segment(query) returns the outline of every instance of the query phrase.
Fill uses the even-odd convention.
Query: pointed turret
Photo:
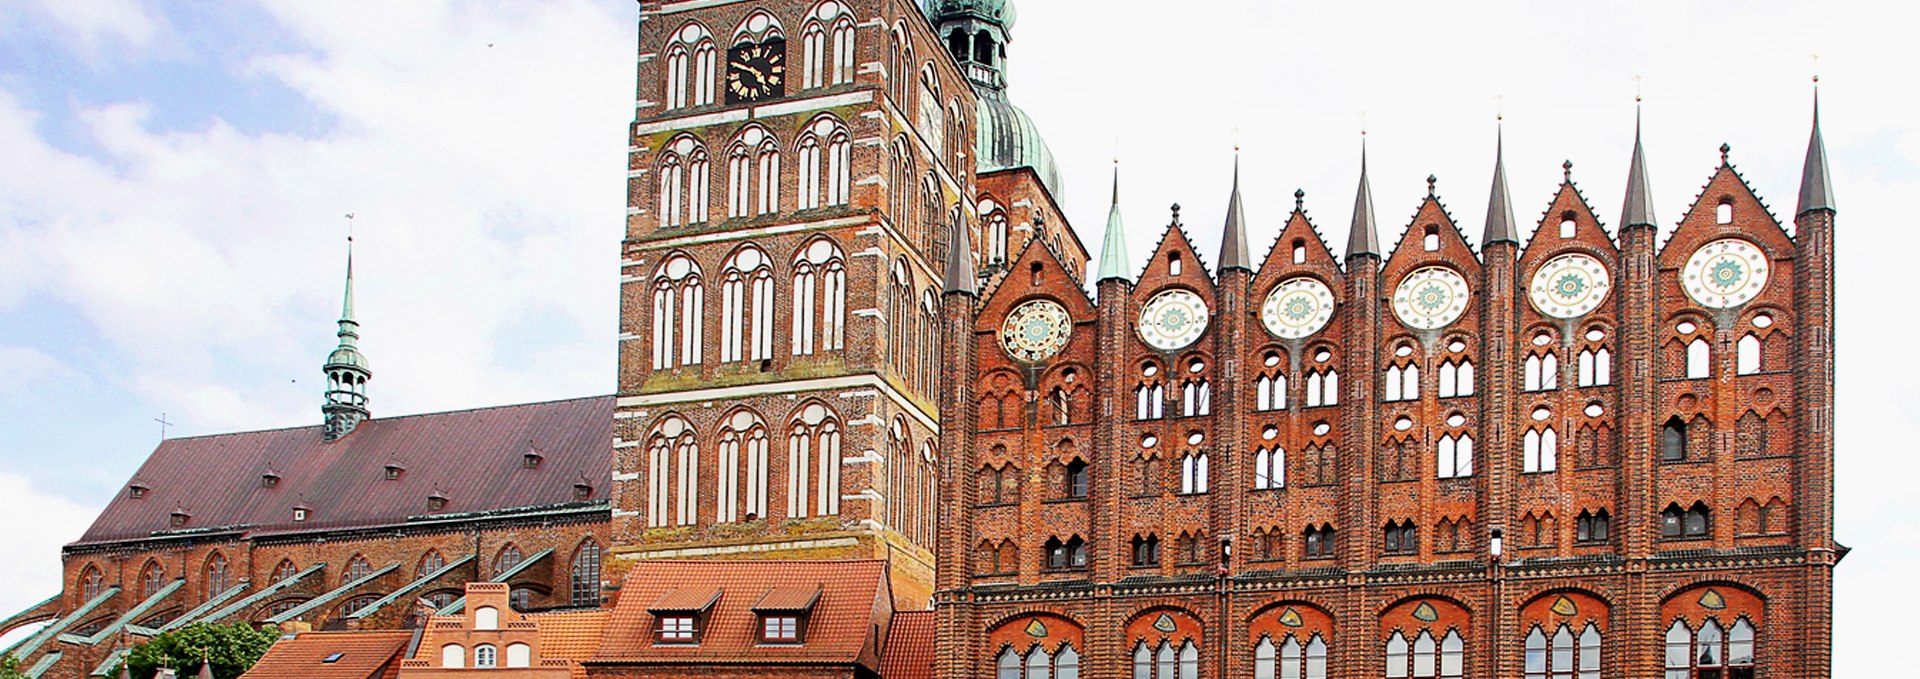
[[[1363,139],[1361,172],[1346,252],[1348,260],[1360,255],[1380,256],[1381,251],[1376,232],[1374,213],[1367,168],[1366,147]]]
[[[1251,272],[1253,268],[1250,258],[1243,212],[1240,184],[1239,157],[1236,149],[1232,190],[1222,236],[1219,268],[1222,272],[1235,268]]]
[[[351,236],[350,238],[342,313],[336,333],[340,343],[329,356],[322,369],[328,380],[323,407],[325,437],[329,442],[344,437],[370,416],[367,404],[366,382],[372,377],[367,360],[357,347],[359,325],[355,319],[352,263]]]
[[[1813,113],[1813,125],[1805,161],[1796,215],[1815,210],[1835,210],[1827,168],[1826,155],[1819,123],[1818,98],[1816,89]]]
[[[1653,226],[1655,224],[1642,143],[1639,111],[1636,109],[1635,139],[1630,166],[1625,203],[1622,214],[1622,227],[1640,225]]]
[[[1513,216],[1504,169],[1503,148],[1503,133],[1497,133],[1496,150],[1496,161],[1485,227],[1482,240],[1483,246],[1499,242],[1519,243]]]
[[[970,229],[963,225],[956,225],[954,241],[949,247],[945,264],[944,293],[957,293],[971,296],[976,294],[977,280],[972,249],[970,242]]]
[[[1113,190],[1111,206],[1102,245],[1100,258],[1095,277],[1095,282],[1116,278],[1130,282],[1129,265],[1129,256],[1125,239],[1123,222],[1118,200],[1118,165],[1116,161],[1113,178]]]

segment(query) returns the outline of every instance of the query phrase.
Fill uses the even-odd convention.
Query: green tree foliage
[[[9,653],[0,657],[0,679],[25,679],[26,674],[21,670],[19,660]]]
[[[226,625],[197,623],[161,635],[132,648],[125,660],[134,679],[151,679],[160,668],[172,668],[182,677],[194,677],[204,658],[211,663],[215,679],[235,679],[252,667],[281,635],[271,627],[255,628],[245,623]]]

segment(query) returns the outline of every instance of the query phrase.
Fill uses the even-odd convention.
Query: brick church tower
[[[1116,208],[1091,297],[1049,248],[1026,248],[999,285],[983,288],[949,277],[941,350],[967,378],[946,383],[938,601],[940,677],[1189,679],[1251,675],[1262,679],[1661,676],[1671,679],[1829,676],[1832,567],[1845,552],[1832,536],[1832,203],[1816,114],[1792,235],[1780,225],[1722,152],[1722,163],[1661,243],[1637,132],[1621,223],[1610,233],[1576,186],[1571,167],[1530,237],[1514,219],[1499,150],[1478,249],[1446,211],[1433,177],[1397,244],[1381,249],[1364,161],[1344,261],[1320,237],[1300,194],[1262,262],[1248,250],[1237,170],[1214,268],[1194,248],[1177,209],[1142,271],[1129,271]]]
[[[1004,3],[948,2],[926,10],[907,0],[816,0],[805,2],[642,2],[636,111],[630,142],[628,226],[622,246],[622,315],[614,461],[613,555],[626,563],[648,559],[885,559],[892,563],[893,590],[901,602],[917,609],[931,596],[940,460],[937,388],[945,376],[937,346],[942,268],[959,233],[961,257],[990,275],[1005,268],[1006,251],[1043,236],[1085,261],[1051,196],[1059,177],[1031,123],[1005,100],[1002,72],[1011,8]],[[1003,152],[976,158],[982,142]],[[953,31],[948,42],[936,36],[937,24]],[[984,184],[1014,195],[999,199]],[[984,104],[974,88],[992,93]]]

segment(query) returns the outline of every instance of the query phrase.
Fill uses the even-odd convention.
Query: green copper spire
[[[324,418],[324,436],[327,441],[338,440],[354,430],[358,424],[370,417],[367,402],[366,383],[372,378],[368,362],[357,346],[359,325],[355,319],[352,264],[352,236],[349,234],[346,278],[342,310],[337,332],[339,343],[329,356],[323,368],[328,381],[322,410]]]
[[[1113,196],[1102,247],[1100,259],[1095,278],[1096,283],[1109,279],[1132,280],[1129,271],[1129,257],[1125,241],[1123,221],[1118,201],[1118,163],[1116,160],[1113,181]]]

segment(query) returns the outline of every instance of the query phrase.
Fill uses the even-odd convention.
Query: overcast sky
[[[632,0],[158,3],[135,0],[0,0],[0,517],[0,617],[59,590],[58,545],[75,538],[159,439],[163,412],[177,436],[319,423],[320,363],[335,341],[347,211],[358,214],[357,298],[376,416],[611,393],[636,8]],[[1920,237],[1902,197],[1920,196],[1920,133],[1913,85],[1915,8],[1895,2],[1311,3],[1248,1],[1025,0],[1010,46],[1012,94],[1046,134],[1066,173],[1065,208],[1090,247],[1098,248],[1112,157],[1122,159],[1123,204],[1136,263],[1157,239],[1174,201],[1211,262],[1237,142],[1242,148],[1251,240],[1261,254],[1279,229],[1296,186],[1334,248],[1343,247],[1365,125],[1383,243],[1394,242],[1434,174],[1450,211],[1477,244],[1491,172],[1496,115],[1504,112],[1508,171],[1517,216],[1531,226],[1549,203],[1564,161],[1609,228],[1617,224],[1638,90],[1641,94],[1657,219],[1668,229],[1714,170],[1721,142],[1732,144],[1732,160],[1783,221],[1792,217],[1816,71],[1840,214],[1839,540],[1857,549],[1838,570],[1836,675],[1865,676],[1905,645],[1904,606],[1870,607],[1898,577],[1920,572],[1920,502],[1913,491],[1920,406],[1911,364],[1879,363],[1876,341],[1914,335],[1920,324],[1898,296]]]

